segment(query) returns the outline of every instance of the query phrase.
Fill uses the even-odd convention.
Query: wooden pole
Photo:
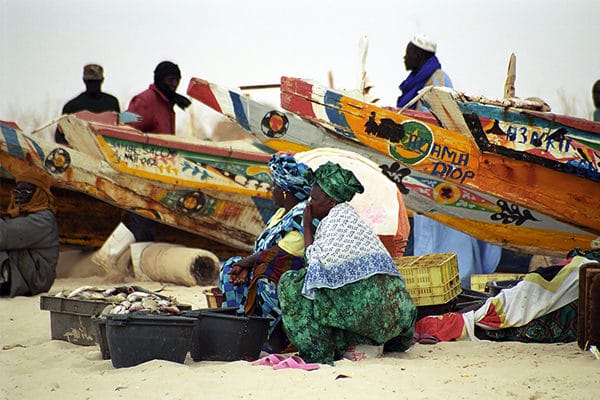
[[[251,85],[239,86],[240,91],[241,90],[248,90],[265,89],[269,89],[280,88],[281,84],[262,84],[260,85]]]
[[[516,74],[516,57],[514,53],[511,54],[508,67],[507,76],[505,83],[504,90],[504,98],[515,98],[516,96],[515,92],[516,92],[515,88]]]

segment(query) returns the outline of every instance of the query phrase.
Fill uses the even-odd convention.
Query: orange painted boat
[[[437,119],[430,113],[408,112],[401,116],[391,110],[377,107],[326,89],[307,81],[283,77],[282,82],[282,105],[284,110],[254,101],[238,92],[198,78],[191,78],[187,94],[235,121],[262,142],[274,149],[300,151],[312,148],[330,147],[353,151],[375,162],[399,187],[408,208],[485,241],[510,249],[527,253],[562,256],[575,247],[586,249],[597,235],[597,229],[581,226],[555,212],[542,212],[526,203],[513,202],[516,197],[500,191],[489,190],[491,185],[483,185],[486,191],[473,184],[469,176],[480,168],[479,153],[472,139],[450,131],[448,137],[455,138],[445,142],[437,140],[448,132],[437,125]],[[429,153],[421,154],[422,149],[408,148],[394,138],[394,129],[417,128],[406,137],[414,148],[420,143],[425,146],[429,137]],[[521,185],[515,193],[526,191],[529,186]],[[420,138],[418,128],[425,130],[424,138]],[[494,183],[502,180],[494,176]],[[481,170],[489,160],[484,160]],[[522,167],[529,168],[524,162]]]

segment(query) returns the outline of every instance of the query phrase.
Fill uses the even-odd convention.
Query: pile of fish
[[[72,299],[102,301],[109,303],[101,314],[125,314],[135,312],[154,314],[168,313],[173,314],[180,314],[182,305],[178,303],[176,299],[147,290],[139,286],[121,286],[105,289],[92,286],[82,286],[68,293],[61,291],[54,296],[59,297]]]

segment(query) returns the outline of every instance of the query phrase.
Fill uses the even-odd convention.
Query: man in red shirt
[[[167,61],[163,61],[157,65],[154,71],[154,83],[149,86],[149,88],[133,97],[129,104],[128,111],[141,116],[142,120],[138,122],[131,122],[130,125],[139,130],[146,133],[154,133],[175,134],[175,113],[173,108],[176,103],[181,109],[185,109],[191,104],[190,100],[175,92],[181,80],[181,73],[179,67],[174,63]]]
[[[175,113],[173,108],[176,103],[181,109],[185,109],[191,104],[190,100],[175,92],[181,80],[181,72],[177,65],[168,61],[163,61],[157,65],[154,71],[154,83],[147,89],[132,98],[127,111],[131,112],[140,116],[142,121],[128,123],[133,127],[145,133],[175,134]],[[153,241],[157,225],[155,221],[143,217],[129,211],[125,218],[124,223],[133,234],[137,242]]]

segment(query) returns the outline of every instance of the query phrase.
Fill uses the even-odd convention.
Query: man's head
[[[596,108],[600,108],[600,80],[599,80],[594,83],[592,90],[592,94],[594,105]]]
[[[187,108],[191,103],[191,101],[185,97],[175,92],[181,80],[181,73],[178,65],[168,61],[163,61],[157,65],[154,71],[154,83],[158,90],[164,94],[168,98],[171,103],[176,104],[182,109]]]
[[[437,49],[437,44],[425,35],[421,34],[414,36],[412,40],[407,45],[404,60],[406,69],[410,71],[415,71],[421,68],[422,65],[430,58],[434,56]]]
[[[179,67],[175,64],[169,61],[163,61],[157,65],[154,71],[154,83],[161,91],[168,90],[174,93],[178,86],[181,79],[181,73]]]
[[[83,80],[86,86],[87,92],[90,94],[99,94],[101,90],[101,85],[104,79],[103,72],[103,67],[97,64],[89,64],[84,66],[83,73]]]
[[[12,193],[13,197],[6,213],[12,218],[37,211],[48,209],[53,209],[54,198],[50,190],[50,177],[43,170],[30,165],[22,171],[15,173],[16,186]]]
[[[83,73],[83,80],[100,81],[104,80],[103,71],[103,67],[99,65],[95,64],[89,64],[84,66]]]
[[[35,185],[27,182],[19,182],[13,190],[13,195],[15,204],[19,205],[27,203],[31,200],[37,188]]]

